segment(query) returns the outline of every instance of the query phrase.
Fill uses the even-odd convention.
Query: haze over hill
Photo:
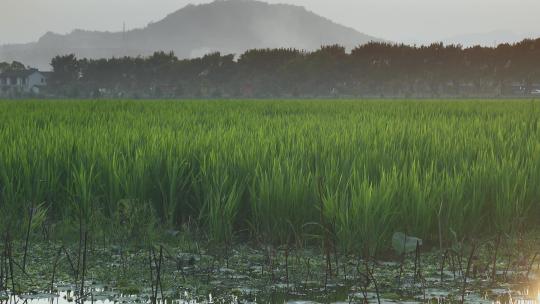
[[[25,44],[5,45],[0,48],[0,61],[20,61],[26,64],[48,70],[51,58],[59,54],[73,53],[80,57],[94,58],[147,55],[159,50],[172,51],[180,58],[190,58],[214,51],[239,54],[248,49],[287,47],[309,50],[318,49],[321,45],[338,44],[351,48],[372,41],[381,40],[338,24],[315,14],[299,6],[280,4],[270,4],[253,0],[220,0],[207,4],[189,5],[144,28],[121,32],[104,32],[76,30],[66,35],[57,34],[50,32],[41,37],[37,42]]]
[[[502,43],[507,43],[512,44],[521,41],[525,39],[534,39],[540,36],[540,32],[529,32],[525,33],[508,30],[495,30],[493,31],[476,33],[459,35],[454,36],[443,39],[443,42],[447,44],[460,44],[466,47],[478,45],[494,47]]]

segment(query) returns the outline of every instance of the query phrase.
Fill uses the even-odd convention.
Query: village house
[[[47,84],[47,73],[38,71],[37,69],[26,69],[28,70],[14,71],[7,71],[0,74],[0,94],[7,95],[17,93],[32,93],[36,94],[40,93],[41,88],[45,87]]]

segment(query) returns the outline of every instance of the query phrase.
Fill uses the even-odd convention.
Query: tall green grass
[[[27,207],[45,202],[48,213],[47,223],[58,226],[82,217],[87,222],[98,216],[102,227],[120,217],[127,204],[138,204],[165,229],[177,229],[186,223],[196,223],[210,239],[229,243],[237,237],[277,244],[287,244],[316,238],[322,221],[330,225],[336,242],[342,251],[360,251],[373,254],[388,247],[392,232],[401,231],[434,241],[439,235],[439,221],[443,222],[443,235],[475,236],[537,228],[540,211],[540,113],[535,102],[510,100],[502,101],[225,101],[4,101],[0,102],[0,206],[3,226],[23,225]],[[111,232],[118,231],[117,224],[110,224]]]

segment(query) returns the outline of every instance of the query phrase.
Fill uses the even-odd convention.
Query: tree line
[[[16,61],[11,62],[13,63],[4,62],[0,62],[0,73],[7,72],[18,71],[22,71],[26,69],[26,68],[23,63]]]
[[[179,59],[173,53],[157,52],[148,57],[130,57],[99,59],[79,59],[74,55],[55,56],[51,63],[53,69],[50,90],[53,94],[77,97],[142,97],[163,98],[172,97],[198,98],[255,97],[265,98],[280,97],[383,97],[508,96],[537,94],[540,89],[540,39],[523,41],[513,44],[501,44],[496,47],[483,47],[479,46],[464,48],[459,45],[446,45],[435,43],[428,46],[414,46],[374,42],[359,46],[350,52],[340,45],[324,46],[313,52],[291,49],[259,49],[249,50],[240,55],[213,53],[195,59]]]

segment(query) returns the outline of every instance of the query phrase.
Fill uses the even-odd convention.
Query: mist
[[[304,6],[315,13],[367,34],[396,42],[415,43],[427,43],[433,41],[455,42],[467,45],[477,42],[484,44],[511,42],[540,34],[538,16],[540,9],[540,1],[532,0],[464,0],[444,1],[422,0],[293,0],[266,0],[270,3],[286,3]],[[0,21],[0,44],[21,43],[35,41],[48,31],[64,34],[76,29],[107,31],[121,31],[125,22],[127,29],[142,28],[151,22],[155,22],[190,3],[196,4],[212,2],[197,0],[64,0],[1,0]]]

